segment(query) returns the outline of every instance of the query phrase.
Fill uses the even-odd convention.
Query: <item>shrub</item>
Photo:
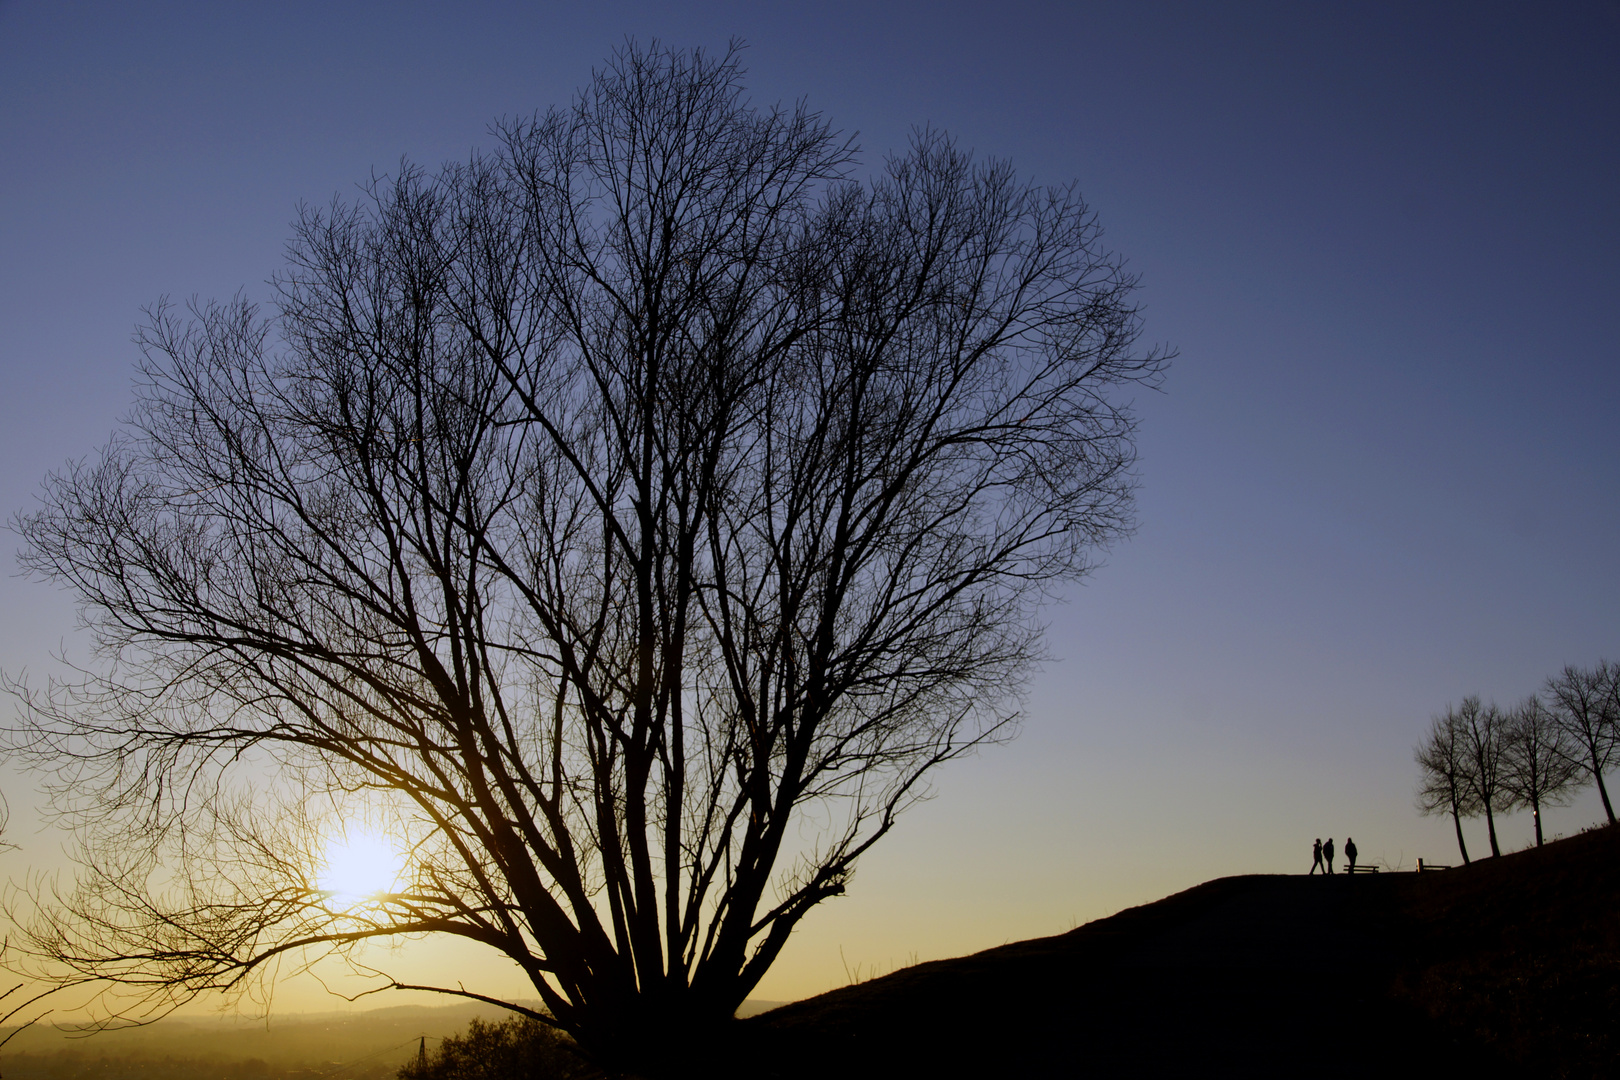
[[[439,1047],[427,1054],[426,1061],[410,1061],[398,1071],[398,1080],[570,1080],[595,1075],[576,1053],[572,1041],[552,1028],[525,1016],[490,1024],[473,1018],[465,1035],[446,1037]]]

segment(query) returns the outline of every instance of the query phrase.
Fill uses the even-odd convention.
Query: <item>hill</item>
[[[1223,878],[1059,935],[922,965],[775,1010],[741,1024],[752,1060],[774,1063],[752,1074],[784,1078],[910,1076],[1275,1076],[1456,1075],[1613,1076],[1620,1050],[1620,830],[1606,828],[1534,849],[1443,872],[1317,877],[1258,875]]]
[[[785,1080],[837,1078],[1061,1076],[1238,1076],[1607,1077],[1620,1068],[1620,829],[1610,827],[1443,873],[1319,876],[1250,875],[1220,879],[1061,934],[917,966],[738,1021],[729,1048],[701,1047],[702,1075]],[[417,1040],[460,1031],[479,1007],[406,1008],[273,1018],[270,1023],[229,1019],[172,1020],[65,1044],[62,1033],[43,1028],[25,1031],[3,1056],[6,1080],[79,1076],[114,1080],[390,1078]]]
[[[0,1067],[6,1080],[89,1077],[101,1080],[218,1080],[221,1076],[276,1080],[283,1078],[322,1077],[340,1080],[393,1077],[399,1066],[414,1055],[423,1036],[431,1049],[442,1037],[463,1031],[472,1018],[499,1019],[501,1010],[474,1003],[436,1007],[412,1005],[329,1013],[277,1014],[257,1020],[233,1015],[172,1017],[147,1025],[111,1029],[91,1035],[42,1024],[22,1030],[0,1053]]]

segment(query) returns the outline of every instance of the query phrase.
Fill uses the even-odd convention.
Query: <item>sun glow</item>
[[[327,842],[321,868],[317,876],[317,886],[321,891],[333,894],[333,899],[340,904],[349,905],[394,889],[404,869],[405,858],[386,837],[373,832],[356,830],[332,836]]]

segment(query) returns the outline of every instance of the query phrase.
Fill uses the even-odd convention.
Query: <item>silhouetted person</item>
[[[1322,851],[1324,856],[1326,872],[1329,874],[1333,874],[1333,867],[1334,843],[1331,837],[1322,845]]]
[[[1352,838],[1347,837],[1344,848],[1350,872],[1353,873],[1356,865],[1357,850]]]
[[[1315,841],[1313,851],[1313,865],[1309,874],[1314,875],[1319,869],[1323,869],[1323,847],[1321,839],[1317,838]]]

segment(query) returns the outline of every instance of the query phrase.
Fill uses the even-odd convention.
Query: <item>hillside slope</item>
[[[1620,1019],[1620,834],[1612,828],[1443,873],[1318,877],[1254,875],[1221,879],[1062,934],[918,966],[776,1010],[744,1023],[755,1075],[837,1077],[1006,1075],[1119,1076],[1468,1075],[1611,1076],[1620,1047],[1611,1032]]]

